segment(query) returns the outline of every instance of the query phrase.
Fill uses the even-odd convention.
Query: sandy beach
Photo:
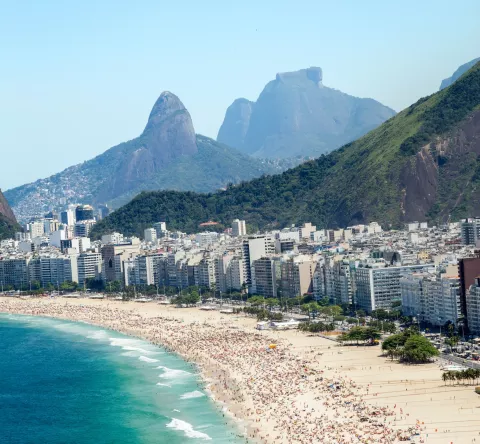
[[[245,434],[245,442],[274,443],[389,443],[405,441],[420,443],[463,443],[480,442],[480,397],[474,393],[474,386],[444,384],[438,363],[414,366],[403,365],[380,356],[380,347],[339,346],[330,340],[296,331],[255,331],[255,319],[237,315],[228,315],[213,311],[202,311],[196,308],[178,308],[156,304],[87,299],[25,299],[0,298],[0,312],[45,316],[86,322],[142,338],[166,348],[197,364],[215,399],[223,403],[230,414],[239,421],[239,430]],[[274,351],[267,348],[273,343],[278,346]]]

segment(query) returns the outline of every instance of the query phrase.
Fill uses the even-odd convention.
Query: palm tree
[[[444,382],[446,386],[446,381],[449,380],[449,376],[447,372],[443,372],[442,377],[443,382],[444,380]],[[392,351],[394,350],[389,350],[389,354]],[[393,356],[392,359],[393,361]]]

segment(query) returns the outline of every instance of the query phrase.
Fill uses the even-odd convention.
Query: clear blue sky
[[[417,0],[390,1],[254,0],[231,1],[225,0],[144,1],[102,0],[63,1],[57,0],[26,0],[19,2],[0,0],[0,187],[6,189],[49,175],[101,153],[110,147],[140,134],[153,104],[162,90],[170,90],[179,96],[191,113],[197,132],[215,138],[227,107],[234,99],[242,96],[255,101],[265,84],[279,72],[319,65],[324,69],[324,84],[357,96],[374,98],[398,111],[416,100],[437,90],[442,79],[451,75],[458,66],[480,55],[480,2],[476,0],[443,1]]]

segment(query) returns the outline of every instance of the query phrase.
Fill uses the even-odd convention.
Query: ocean
[[[238,428],[207,395],[195,367],[179,357],[145,341],[86,324],[38,317],[0,314],[0,444],[99,444],[160,443],[171,444],[210,441],[216,444],[245,442],[238,435]]]

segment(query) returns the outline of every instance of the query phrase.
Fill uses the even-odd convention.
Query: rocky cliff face
[[[480,111],[475,111],[461,126],[444,137],[438,138],[433,142],[423,147],[413,160],[405,165],[401,179],[404,190],[403,204],[405,213],[405,220],[423,220],[429,215],[442,220],[447,220],[450,215],[453,219],[470,215],[474,216],[480,214]]]
[[[221,142],[228,143],[254,156],[276,158],[280,157],[317,156],[337,148],[363,135],[393,116],[395,112],[372,99],[360,99],[323,85],[323,73],[320,67],[312,67],[295,72],[279,73],[274,80],[268,83],[255,103],[235,102],[228,109],[217,139]],[[242,109],[249,118],[240,118]]]
[[[457,80],[465,73],[470,69],[478,62],[480,61],[480,57],[475,59],[461,66],[456,70],[452,76],[442,81],[439,90],[442,90],[446,88],[452,84]]]
[[[16,220],[15,216],[10,207],[1,190],[0,191],[0,239],[11,238],[14,236],[15,231],[21,230]]]
[[[8,219],[13,222],[16,223],[16,219],[14,214],[9,205],[0,188],[0,215],[1,215],[6,219]]]
[[[242,149],[248,129],[252,112],[253,110],[254,103],[244,98],[241,98],[236,100],[228,107],[224,121],[219,131],[217,138],[220,142],[238,149]]]

